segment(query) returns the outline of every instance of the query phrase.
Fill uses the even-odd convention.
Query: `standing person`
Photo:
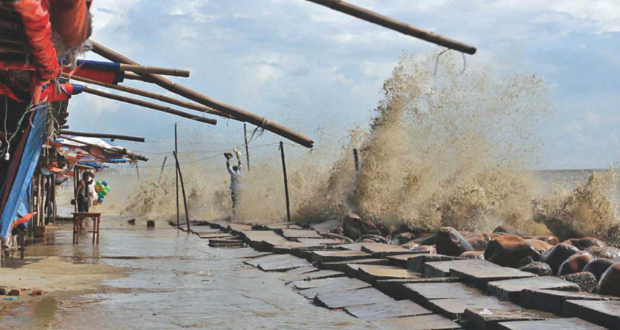
[[[242,165],[240,157],[240,152],[236,149],[234,150],[237,159],[238,165],[231,167],[230,162],[232,158],[232,154],[228,153],[224,154],[226,158],[226,164],[228,171],[231,176],[231,182],[230,186],[231,192],[232,204],[233,216],[236,216],[236,210],[240,195],[243,188],[242,176],[243,174]]]
[[[92,179],[90,182],[91,174],[88,172],[84,172],[81,179],[78,184],[78,187],[75,194],[75,200],[77,204],[78,208],[78,212],[89,212],[89,203],[90,197],[89,186],[92,182]]]

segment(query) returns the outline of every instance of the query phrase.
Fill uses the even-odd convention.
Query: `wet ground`
[[[356,319],[343,312],[329,310],[315,306],[286,286],[275,274],[262,272],[242,264],[244,256],[256,253],[253,249],[217,249],[208,247],[208,240],[170,228],[163,223],[157,223],[157,230],[147,230],[144,222],[130,227],[119,220],[103,220],[100,246],[92,246],[89,235],[84,233],[79,246],[72,246],[70,227],[66,226],[48,233],[47,242],[28,246],[26,256],[62,256],[73,262],[99,264],[130,268],[129,276],[105,282],[96,293],[63,293],[45,294],[38,298],[25,298],[19,302],[4,302],[0,321],[3,329],[264,329],[378,329],[373,325]]]

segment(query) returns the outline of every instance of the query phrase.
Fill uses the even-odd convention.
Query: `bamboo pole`
[[[183,199],[186,218],[186,222],[188,234],[191,231],[189,219],[189,213],[187,204],[186,191],[185,193],[184,182],[180,166],[176,151],[173,153],[175,158],[177,171],[179,176],[179,179],[181,184]]]
[[[135,163],[136,167],[137,177],[138,181],[140,181],[140,175],[138,163],[137,162]]]
[[[437,34],[423,30],[391,18],[340,0],[306,0],[318,4],[360,19],[404,34],[410,36],[451,49],[472,55],[476,53],[476,48],[452,39],[447,38]]]
[[[124,78],[128,80],[134,80],[139,81],[148,82],[148,81],[144,79],[144,78],[137,74],[130,72],[125,72],[124,74]]]
[[[144,66],[129,64],[124,64],[120,63],[120,71],[129,71],[140,74],[148,74],[146,73],[164,75],[180,77],[184,77],[186,78],[190,76],[190,71],[186,70],[156,67]]]
[[[177,168],[176,170],[176,163],[175,161],[176,182],[176,199],[177,219],[177,228],[181,227],[180,226],[180,217],[179,196],[179,173]],[[178,155],[178,140],[177,125],[175,122],[174,136],[175,134],[175,149],[174,153]]]
[[[84,137],[105,138],[116,140],[121,140],[137,142],[144,143],[146,138],[120,135],[109,134],[101,133],[92,133],[72,131],[65,130],[61,130],[60,133],[61,134],[71,135]]]
[[[354,160],[355,164],[355,170],[358,171],[360,170],[359,161],[358,149],[353,149]]]
[[[152,103],[140,100],[113,94],[93,89],[87,86],[84,86],[84,92],[90,94],[114,100],[131,104],[167,113],[208,124],[215,125],[217,124],[217,120],[202,117],[187,113],[167,107]]]
[[[245,145],[246,155],[247,165],[248,173],[251,169],[250,164],[250,158],[248,142],[247,135],[247,123],[244,123],[244,133]]]
[[[79,81],[112,89],[146,97],[179,106],[198,111],[228,118],[232,118],[231,116],[225,113],[197,104],[180,100],[160,94],[155,93],[128,86],[109,84],[73,75],[70,79]],[[69,77],[66,73],[63,77]]]
[[[289,224],[291,223],[290,206],[288,182],[285,157],[284,146],[283,142],[281,140],[280,145],[280,147],[282,162],[284,181],[286,200],[287,221]]]
[[[244,121],[265,129],[308,148],[312,148],[314,143],[311,139],[295,131],[262,117],[239,108],[211,98],[167,79],[161,76],[153,74],[141,74],[142,77],[172,92],[204,105],[226,113],[238,120]],[[119,54],[103,46],[96,42],[91,41],[94,52],[103,57],[114,62],[130,64],[139,64]]]

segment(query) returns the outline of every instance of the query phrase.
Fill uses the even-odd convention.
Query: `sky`
[[[299,131],[317,140],[316,149],[346,142],[348,131],[356,127],[366,127],[381,97],[381,85],[390,75],[403,51],[429,55],[442,49],[438,46],[373,25],[303,0],[99,0],[93,2],[94,40],[144,65],[190,69],[192,77],[172,79],[211,97],[242,108]],[[617,109],[620,97],[620,0],[348,0],[355,4],[477,47],[478,54],[466,57],[468,68],[491,65],[501,74],[532,73],[539,75],[551,87],[555,114],[547,118],[540,128],[541,142],[538,169],[603,168],[620,163],[620,113]],[[151,158],[150,166],[154,167],[173,149],[174,123],[178,123],[181,153],[208,163],[222,152],[243,144],[243,124],[221,118],[215,127],[87,95],[78,95],[71,100],[69,122],[71,130],[145,136],[147,144],[122,143],[128,148]],[[251,142],[253,153],[276,156],[279,138],[268,132]],[[148,84],[128,81],[127,85],[173,95]],[[96,55],[87,54],[85,58],[101,60]],[[292,150],[304,151],[291,145]]]

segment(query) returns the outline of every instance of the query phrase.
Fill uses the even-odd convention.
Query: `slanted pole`
[[[476,48],[472,46],[442,36],[431,32],[426,31],[391,18],[354,5],[340,0],[306,0],[318,4],[360,19],[372,23],[379,25],[392,30],[448,48],[472,55],[476,53]]]
[[[288,183],[288,182],[285,157],[284,146],[283,142],[281,140],[280,145],[280,147],[282,163],[284,179],[285,192],[286,198],[287,223],[291,224],[290,205]]]
[[[176,152],[174,152],[174,155],[176,163],[177,173],[178,171],[179,178],[181,185],[184,204],[185,213],[186,217],[186,222],[188,233],[191,232],[190,223],[189,217],[190,217],[188,209],[187,202],[186,194],[184,186],[184,182],[178,158]]]
[[[247,133],[247,123],[244,123],[244,133],[245,145],[246,155],[247,165],[248,173],[251,169],[250,162],[250,158],[248,142]]]
[[[163,161],[159,177],[158,179],[158,183],[160,183],[163,172],[166,164],[167,158],[167,156],[166,156]]]
[[[176,181],[175,189],[176,187],[176,201],[177,221],[177,228],[181,227],[180,226],[180,217],[179,196],[179,172],[176,165],[176,161],[175,163]],[[177,129],[177,125],[175,122],[175,149],[174,154],[178,154],[178,138]],[[176,160],[176,155],[175,158]]]
[[[213,125],[217,125],[217,120],[198,116],[167,107],[152,103],[137,99],[122,96],[100,91],[87,86],[83,86],[84,92],[90,94],[113,100],[119,101],[159,111],[204,123]]]
[[[159,75],[146,73],[148,74],[139,74],[147,81],[152,82],[176,94],[180,95],[193,101],[228,114],[235,118],[236,120],[245,121],[254,125],[262,128],[308,148],[312,148],[314,143],[311,139],[291,129],[271,121],[266,118],[262,117],[239,108],[211,98],[167,79]],[[111,61],[121,63],[138,65],[137,63],[91,40],[93,52]]]

